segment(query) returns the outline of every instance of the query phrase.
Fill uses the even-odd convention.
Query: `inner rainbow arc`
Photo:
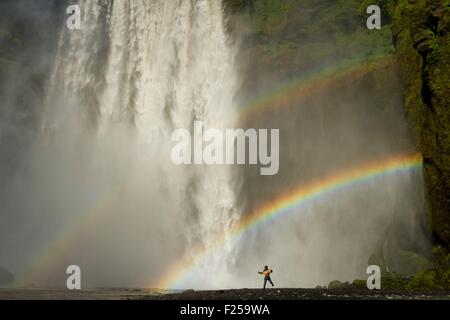
[[[412,154],[391,157],[382,161],[377,160],[366,164],[338,172],[322,179],[305,185],[300,186],[292,191],[281,195],[264,204],[258,208],[241,221],[236,227],[220,235],[210,244],[206,247],[198,246],[190,251],[190,256],[195,258],[184,257],[172,266],[166,274],[156,283],[151,283],[151,288],[168,289],[177,289],[177,287],[194,269],[198,265],[220,246],[229,240],[236,237],[262,223],[268,220],[278,218],[284,214],[312,200],[325,195],[333,191],[338,190],[382,176],[418,169],[422,168],[422,158],[420,154]]]

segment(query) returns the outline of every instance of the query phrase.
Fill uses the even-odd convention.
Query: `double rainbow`
[[[306,185],[300,186],[269,201],[241,220],[237,226],[225,233],[220,235],[210,244],[206,247],[197,247],[190,251],[190,257],[198,257],[193,260],[186,257],[174,264],[169,270],[157,283],[151,282],[148,287],[155,288],[177,288],[190,273],[215,250],[226,242],[267,221],[278,218],[297,209],[315,199],[369,180],[381,176],[419,169],[422,165],[422,160],[420,154],[395,156],[338,172],[323,179]],[[393,55],[383,55],[369,61],[364,61],[360,59],[350,60],[324,69],[309,75],[299,77],[270,91],[266,94],[251,100],[240,108],[241,115],[245,117],[250,116],[257,112],[273,111],[279,108],[289,106],[300,99],[317,94],[329,87],[347,79],[355,80],[371,72],[392,66],[394,62]],[[37,272],[47,266],[69,246],[79,231],[101,219],[101,215],[105,213],[115,197],[117,185],[98,197],[80,217],[77,221],[73,221],[59,232],[56,238],[34,258],[30,266],[21,278],[16,281],[16,285],[22,285]]]

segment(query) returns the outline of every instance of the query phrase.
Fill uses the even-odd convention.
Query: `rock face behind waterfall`
[[[450,61],[450,9],[446,0],[420,0],[412,4],[408,1],[399,1],[394,11],[394,42],[396,46],[401,75],[404,86],[404,101],[409,120],[418,137],[420,148],[424,158],[424,176],[429,223],[436,242],[450,248],[450,102],[450,72],[448,68]]]

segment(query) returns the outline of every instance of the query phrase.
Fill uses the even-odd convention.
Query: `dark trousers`
[[[267,288],[266,287],[267,282],[269,282],[272,286],[273,287],[274,285],[270,277],[265,277],[264,280],[264,284],[263,289]]]

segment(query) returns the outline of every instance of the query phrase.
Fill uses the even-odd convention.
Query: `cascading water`
[[[225,34],[223,11],[221,1],[173,1],[81,0],[79,5],[83,13],[81,30],[63,30],[43,117],[42,135],[36,144],[33,174],[34,188],[46,182],[46,195],[37,193],[34,207],[44,212],[46,221],[55,221],[55,226],[44,226],[45,241],[51,248],[58,238],[55,234],[61,231],[66,243],[49,263],[44,264],[32,281],[50,282],[68,260],[85,267],[88,285],[147,285],[152,279],[162,274],[170,261],[188,253],[191,247],[205,245],[232,226],[239,220],[229,167],[175,166],[170,161],[171,133],[176,128],[192,128],[195,120],[201,120],[206,127],[220,128],[233,127],[236,112],[233,103],[236,80],[233,61],[234,51]],[[218,272],[230,258],[227,250],[203,266],[202,274],[208,276]],[[67,224],[71,225],[70,231],[57,229]]]

